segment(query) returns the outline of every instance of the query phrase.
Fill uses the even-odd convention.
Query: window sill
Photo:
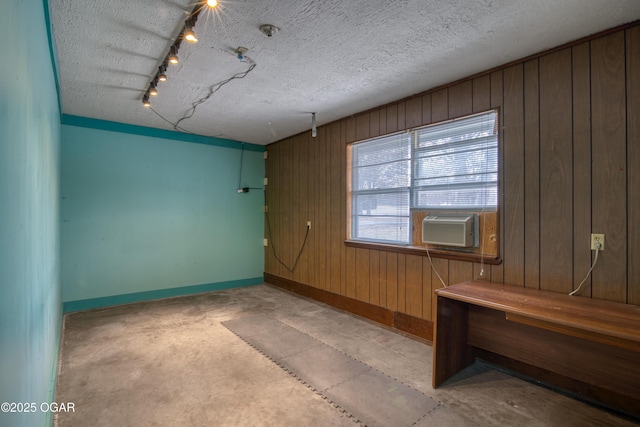
[[[384,251],[401,253],[414,255],[427,256],[427,253],[424,247],[410,246],[404,246],[388,244],[367,242],[349,240],[345,240],[345,246],[350,247],[378,250]],[[483,262],[490,265],[498,265],[502,263],[502,259],[498,257],[485,256],[483,261],[482,254],[468,253],[438,249],[430,249],[429,253],[432,258],[440,258],[478,263]]]

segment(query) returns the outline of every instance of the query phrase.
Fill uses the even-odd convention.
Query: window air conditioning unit
[[[442,215],[436,214],[428,214],[424,219],[422,223],[422,242],[435,245],[462,247],[477,247],[479,244],[478,222],[475,214],[446,214]]]

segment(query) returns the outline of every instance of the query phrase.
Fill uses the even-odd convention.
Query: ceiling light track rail
[[[170,64],[177,64],[179,61],[178,52],[183,41],[194,43],[198,41],[194,30],[199,14],[206,8],[214,8],[218,6],[217,0],[205,0],[197,3],[186,19],[182,28],[178,36],[170,47],[156,74],[151,80],[142,98],[142,102],[145,107],[151,107],[151,97],[158,95],[157,87],[159,82],[163,82],[167,80],[166,71]]]

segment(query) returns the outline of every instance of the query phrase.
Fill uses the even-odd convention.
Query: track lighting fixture
[[[199,15],[205,6],[213,9],[219,5],[218,0],[198,0],[195,6],[184,23],[182,30],[177,38],[171,46],[169,52],[160,66],[155,76],[151,81],[143,97],[143,105],[150,108],[150,97],[157,96],[158,92],[157,88],[158,82],[165,82],[167,79],[166,71],[169,64],[178,64],[179,60],[178,55],[178,51],[183,40],[193,43],[198,42],[194,29]],[[238,48],[237,55],[240,60],[244,60],[244,54],[247,50],[244,48]]]
[[[161,67],[160,65],[157,76],[158,81],[162,81],[163,82],[167,81],[166,70],[166,66],[164,63]]]
[[[168,57],[168,61],[173,64],[177,64],[179,60],[178,59],[176,46],[175,48],[175,45],[170,47],[170,53]]]
[[[192,29],[188,28],[187,28],[183,34],[184,39],[188,41],[189,42],[194,43],[198,41],[198,40],[195,34]]]

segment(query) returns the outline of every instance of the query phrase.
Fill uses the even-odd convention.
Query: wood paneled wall
[[[428,320],[433,319],[434,289],[441,286],[426,256],[346,246],[346,145],[352,142],[493,108],[500,107],[500,243],[502,264],[489,266],[458,260],[432,259],[436,269],[448,284],[479,278],[520,286],[569,293],[583,278],[591,265],[590,232],[606,234],[606,250],[601,254],[583,296],[640,305],[640,25],[613,30],[592,39],[558,49],[416,96],[319,127],[316,139],[308,132],[269,145],[266,169],[269,180],[267,195],[271,247],[265,248],[265,272],[320,289]],[[307,220],[313,224],[295,272],[290,272],[274,258],[272,247],[283,262],[291,268],[304,240]]]

